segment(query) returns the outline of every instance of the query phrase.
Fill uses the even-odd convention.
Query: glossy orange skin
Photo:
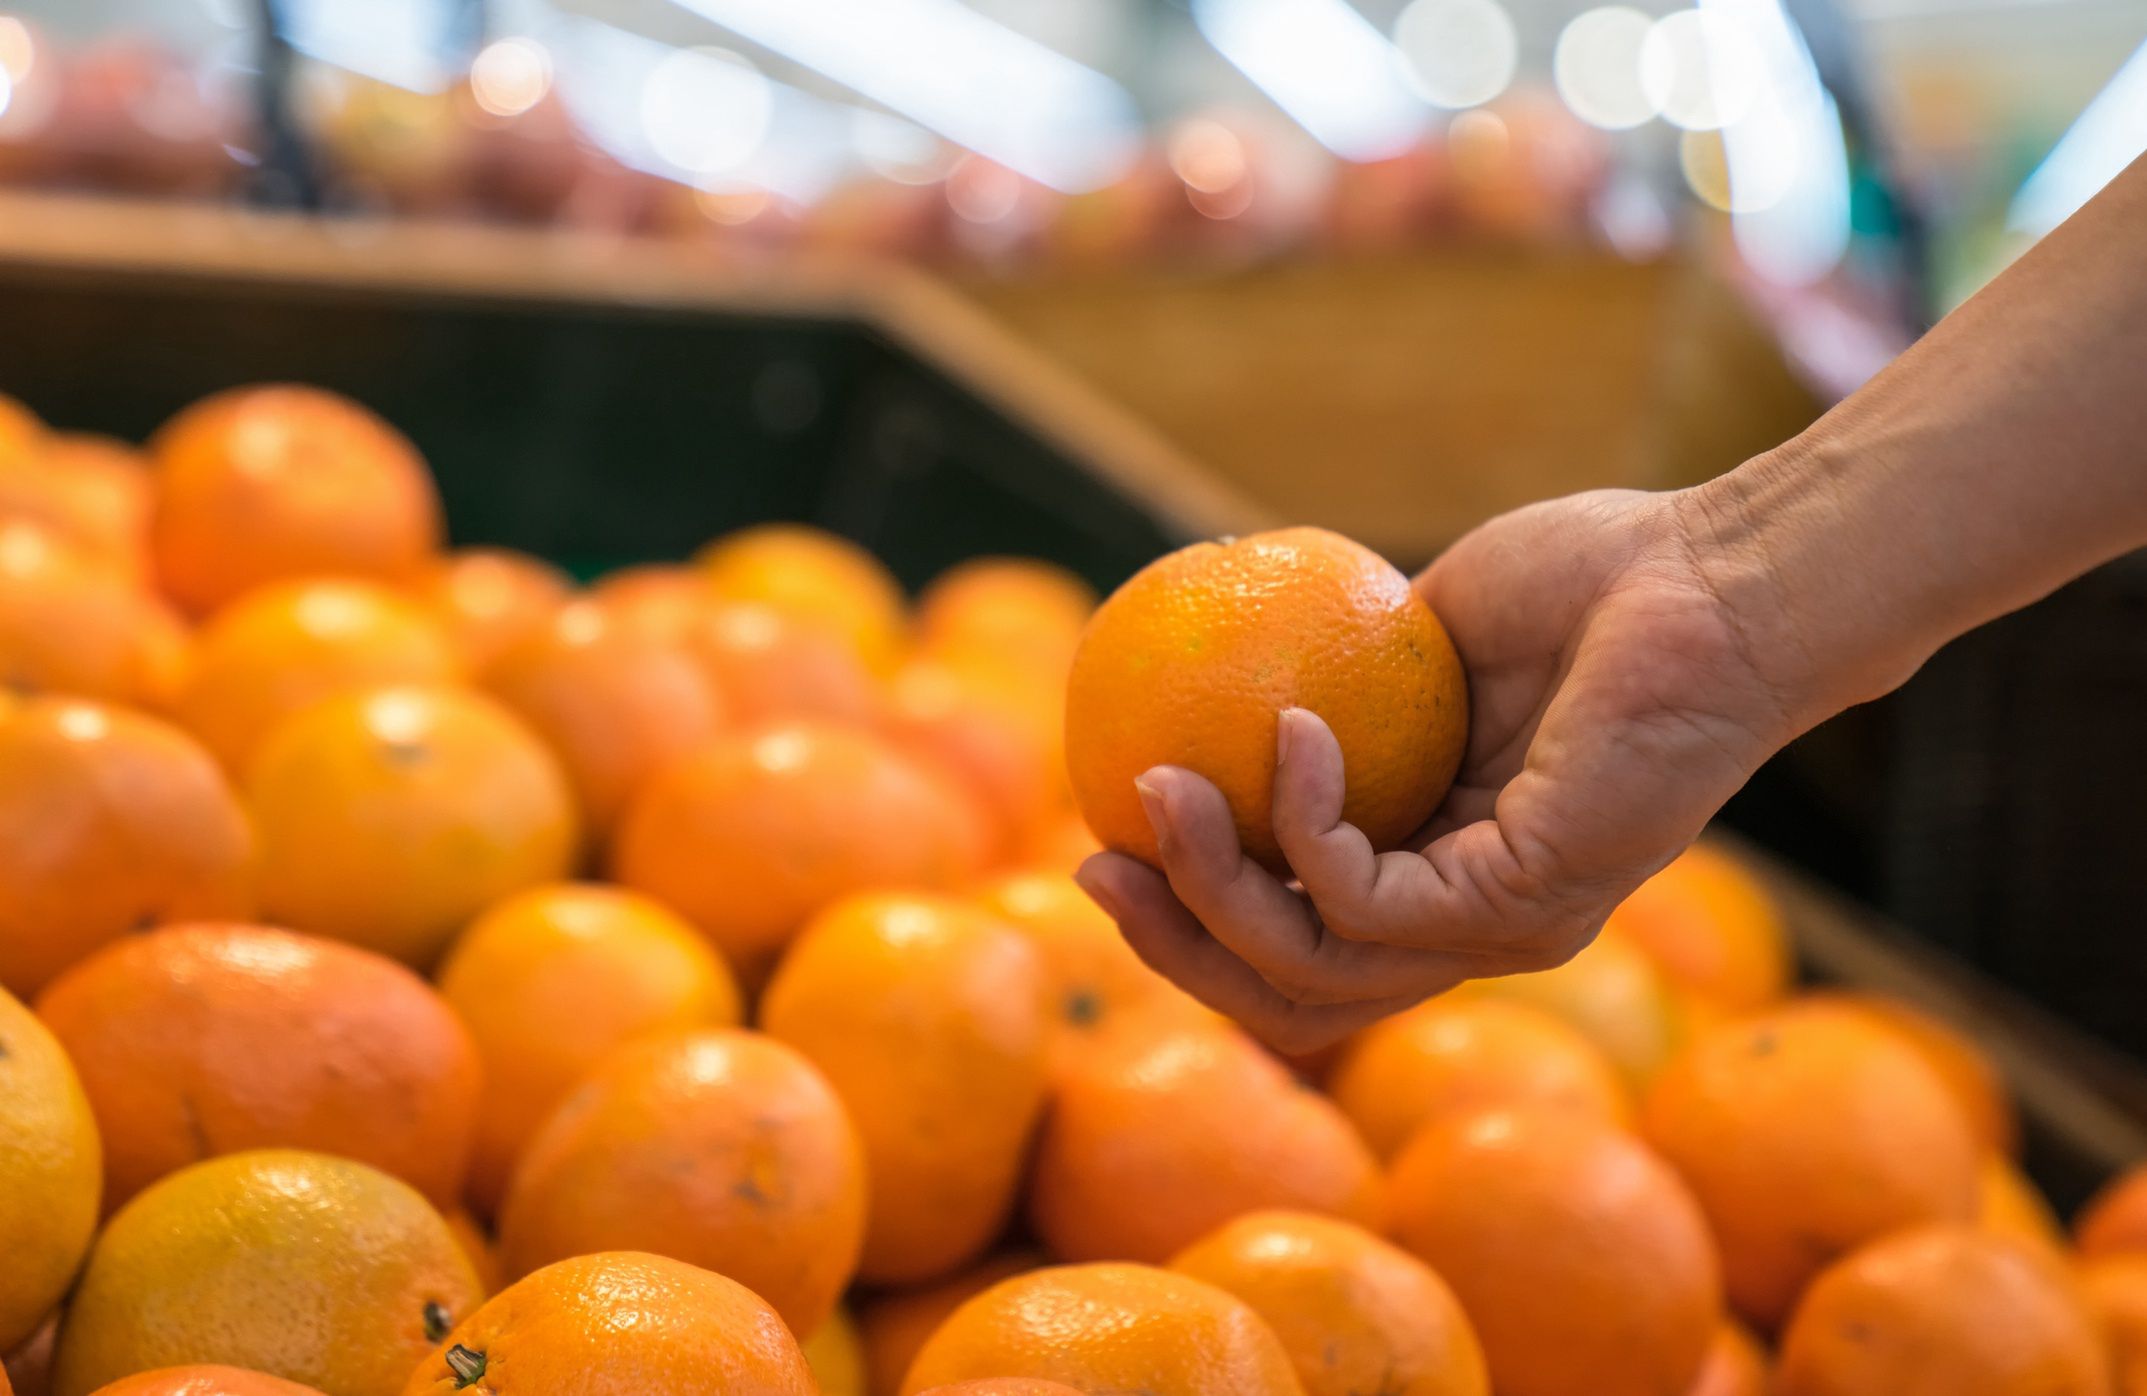
[[[453,682],[463,674],[459,659],[441,627],[415,600],[370,582],[331,579],[299,579],[255,590],[216,614],[202,629],[189,675],[174,705],[174,715],[242,782],[259,745],[283,721],[324,699],[381,684]]]
[[[1976,1223],[1984,1229],[2039,1248],[2054,1256],[2064,1256],[2069,1249],[2065,1232],[2050,1204],[2033,1182],[2009,1157],[1986,1150],[1980,1161]]]
[[[1027,939],[969,903],[947,896],[878,892],[847,898],[818,913],[790,947],[760,1004],[761,1027],[813,1060],[842,1099],[862,1139],[870,1185],[868,1223],[857,1275],[870,1284],[914,1283],[945,1275],[980,1256],[1005,1226],[1045,1097],[1047,1037],[1045,969]]]
[[[2147,1252],[2147,1165],[2140,1165],[2110,1181],[2095,1195],[2074,1220],[2074,1243],[2082,1256],[2092,1258],[2130,1252]]]
[[[587,596],[621,624],[657,639],[673,642],[686,638],[716,602],[706,582],[694,568],[680,564],[646,564],[621,569],[605,575],[590,588]]]
[[[1328,1091],[1383,1160],[1391,1160],[1423,1124],[1432,1119],[1485,1108],[1523,1105],[1567,1108],[1611,1124],[1629,1124],[1633,1109],[1625,1088],[1611,1064],[1586,1038],[1557,1018],[1521,1003],[1487,998],[1435,999],[1373,1025],[1350,1042],[1327,1082]]]
[[[878,720],[883,704],[877,680],[843,640],[812,624],[760,603],[712,601],[684,633],[685,644],[713,681],[735,721],[743,727],[803,718],[864,725]]]
[[[1805,999],[1861,1010],[1877,1018],[1914,1049],[1939,1076],[1968,1119],[1977,1139],[1988,1148],[2009,1155],[2018,1154],[2019,1124],[2011,1093],[1996,1064],[1975,1042],[1958,1029],[1931,1014],[1902,1001],[1874,992],[1828,990]]]
[[[898,668],[889,687],[887,727],[900,743],[933,760],[967,785],[989,815],[1001,856],[1043,828],[1064,806],[1066,788],[1061,740],[1062,716],[1057,688],[982,667],[956,665],[915,658]]]
[[[1026,558],[979,556],[945,570],[918,595],[916,625],[920,648],[932,653],[972,653],[992,656],[1062,679],[1069,668],[1082,631],[1098,602],[1097,594],[1081,578],[1053,564]]]
[[[1611,915],[1620,932],[1652,958],[1672,986],[1704,998],[1731,1012],[1758,1009],[1785,996],[1794,970],[1788,932],[1781,913],[1762,884],[1728,854],[1708,844],[1694,844],[1636,890]]]
[[[1668,1166],[1624,1131],[1560,1110],[1490,1111],[1433,1122],[1420,1132],[1393,1165],[1389,1232],[1399,1244],[1431,1266],[1453,1290],[1476,1327],[1499,1396],[1560,1396],[1580,1390],[1611,1396],[1681,1396],[1697,1376],[1722,1311],[1719,1267],[1703,1216],[1688,1191]]]
[[[351,941],[422,968],[432,965],[455,932],[486,907],[513,892],[564,877],[579,848],[577,818],[566,779],[544,745],[511,714],[480,694],[442,687],[388,687],[363,690],[320,702],[280,726],[260,748],[243,789],[262,835],[258,887],[263,916],[301,930]]]
[[[167,422],[150,443],[156,474],[150,543],[160,587],[183,608],[200,616],[265,583],[305,575],[348,575],[401,583],[417,578],[439,549],[442,526],[439,502],[424,462],[410,442],[365,407],[312,387],[274,385],[230,390],[199,401]]]
[[[38,1011],[75,1061],[105,1142],[104,1207],[108,1214],[158,1178],[205,1157],[262,1148],[300,1148],[357,1159],[401,1178],[443,1207],[459,1197],[470,1158],[480,1085],[480,1062],[469,1034],[441,996],[400,964],[352,947],[256,925],[173,926],[110,945],[56,979],[39,998]]]
[[[153,709],[169,705],[185,676],[190,647],[186,628],[174,611],[97,556],[64,539],[43,524],[20,518],[0,518],[0,686],[27,694],[54,693]]]
[[[1750,1335],[1733,1321],[1725,1320],[1717,1329],[1699,1376],[1687,1396],[1769,1396],[1766,1358]]]
[[[518,1276],[567,1256],[609,1249],[645,1249],[730,1275],[769,1301],[795,1332],[811,1332],[826,1319],[854,1272],[865,1227],[865,1164],[856,1131],[824,1077],[797,1051],[759,1033],[721,1030],[663,1036],[623,1046],[582,1079],[531,1142],[513,1179],[500,1219],[501,1259],[507,1275]]]
[[[2080,1291],[2059,1262],[2030,1248],[1956,1224],[1908,1228],[1878,1240],[1837,1262],[1811,1284],[1781,1340],[1774,1380],[1774,1396],[2053,1396],[2105,1396],[2110,1391],[2107,1352]]]
[[[2078,1274],[2082,1296],[2103,1330],[2113,1370],[2113,1396],[2147,1396],[2147,1255],[2119,1254],[2086,1259],[2080,1263]]]
[[[1030,1219],[1052,1253],[1066,1260],[1127,1259],[1159,1264],[1232,1217],[1260,1208],[1283,1208],[1326,1213],[1376,1227],[1381,1213],[1381,1178],[1372,1152],[1330,1100],[1298,1085],[1283,1066],[1235,1028],[1219,1025],[1107,1034],[1057,1083],[1036,1154],[1029,1201]]]
[[[719,728],[724,709],[707,675],[681,648],[614,621],[594,602],[571,603],[493,662],[482,674],[482,685],[546,741],[572,781],[588,834],[601,841],[616,823],[632,794],[653,772],[704,744]]]
[[[982,816],[949,778],[872,733],[844,727],[803,723],[725,734],[648,780],[632,803],[613,844],[612,867],[618,881],[655,896],[688,916],[748,977],[786,944],[811,915],[846,894],[877,887],[947,888],[974,876],[985,856]]]
[[[100,1175],[100,1143],[90,1105],[62,1045],[22,1003],[0,989],[0,1257],[0,1353],[30,1342],[60,1305],[92,1241],[97,1224],[96,1198]]]
[[[254,908],[251,873],[256,846],[248,820],[212,759],[186,734],[148,715],[87,703],[50,699],[25,703],[0,728],[0,984],[21,995],[33,994],[69,965],[133,930],[173,921],[247,917]]]
[[[413,594],[432,612],[460,653],[467,671],[475,673],[549,619],[573,594],[573,581],[565,572],[534,556],[505,548],[477,547],[453,551],[433,566],[413,587]]]
[[[1819,1004],[1795,1005],[1739,1020],[1703,1035],[1667,1067],[1643,1104],[1642,1127],[1650,1142],[1678,1168],[1702,1203],[1721,1248],[1727,1294],[1739,1314],[1766,1333],[1777,1329],[1810,1279],[1835,1258],[1885,1233],[1929,1221],[1969,1221],[1976,1207],[1979,1148],[1958,1105],[1924,1061],[1887,1028],[1862,1014]]]
[[[144,457],[121,441],[89,434],[51,434],[33,452],[11,460],[0,450],[0,516],[24,516],[51,526],[134,581],[145,580],[152,481]]]
[[[858,1307],[858,1325],[865,1356],[868,1396],[899,1396],[906,1373],[925,1344],[951,1314],[970,1299],[1004,1280],[1039,1268],[1045,1261],[1039,1253],[1024,1250],[998,1253],[950,1278],[923,1286],[869,1294]]]
[[[259,1372],[214,1365],[195,1365],[165,1369],[123,1378],[98,1389],[93,1396],[321,1396],[318,1389]]]
[[[612,1252],[580,1256],[547,1266],[504,1290],[458,1326],[412,1376],[402,1396],[451,1396],[460,1391],[495,1396],[695,1396],[713,1392],[749,1392],[759,1396],[818,1396],[818,1390],[796,1341],[772,1308],[750,1289],[720,1274],[650,1253]],[[473,1384],[461,1383],[446,1357],[457,1346],[485,1360],[484,1375]]]
[[[1251,1308],[1220,1289],[1183,1275],[1142,1265],[1110,1263],[1060,1266],[1038,1270],[1002,1282],[962,1305],[931,1338],[904,1380],[903,1396],[915,1396],[938,1385],[990,1377],[1024,1377],[1060,1381],[1086,1392],[1140,1392],[1148,1396],[1297,1396],[1302,1390],[1279,1339]]]
[[[1302,1212],[1259,1212],[1239,1217],[1178,1254],[1169,1267],[1232,1293],[1259,1313],[1281,1339],[1308,1396],[1359,1396],[1367,1391],[1399,1396],[1490,1396],[1483,1353],[1469,1321],[1448,1286],[1422,1262],[1356,1225]]]
[[[758,602],[821,627],[840,637],[873,672],[886,673],[893,668],[907,642],[906,604],[901,589],[879,560],[855,543],[811,526],[771,524],[748,528],[717,539],[698,554],[694,561],[715,595],[722,600]]]
[[[1132,782],[1159,763],[1186,766],[1216,783],[1228,798],[1245,852],[1274,871],[1285,867],[1270,824],[1278,712],[1300,706],[1323,717],[1340,743],[1349,777],[1343,815],[1381,849],[1394,848],[1423,825],[1444,796],[1463,756],[1469,703],[1460,662],[1441,624],[1404,576],[1370,550],[1323,529],[1292,528],[1186,548],[1150,564],[1114,592],[1092,617],[1073,662],[1067,689],[1066,752],[1074,794],[1091,827],[1106,846],[1156,864],[1157,844]]]
[[[458,937],[439,971],[440,992],[469,1026],[484,1062],[484,1090],[471,1173],[470,1199],[484,1214],[492,1215],[505,1195],[514,1165],[528,1142],[578,1080],[615,1047],[637,1038],[674,1031],[737,1025],[743,1016],[739,991],[728,969],[687,922],[652,900],[620,888],[575,882],[530,888],[489,908]]]

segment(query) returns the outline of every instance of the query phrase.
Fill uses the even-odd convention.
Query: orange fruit
[[[21,1002],[0,988],[0,1257],[0,1352],[8,1352],[31,1338],[62,1298],[88,1250],[97,1221],[97,1198],[101,1175],[100,1143],[90,1104],[60,1043]]]
[[[175,613],[132,581],[40,524],[19,518],[0,520],[0,687],[28,694],[51,692],[138,707],[161,708],[170,703],[183,680],[189,657],[189,636]]]
[[[698,554],[695,562],[714,594],[722,600],[759,602],[822,627],[841,637],[872,671],[883,674],[893,668],[907,642],[906,606],[900,587],[875,556],[854,543],[814,527],[790,524],[768,524],[745,529],[717,539]]]
[[[741,996],[728,968],[688,924],[657,902],[624,889],[590,884],[554,884],[527,889],[487,909],[458,937],[438,972],[440,991],[468,1025],[484,1063],[484,1095],[477,1116],[470,1191],[474,1203],[489,1215],[504,1197],[514,1165],[528,1142],[572,1086],[612,1049],[634,1038],[680,1030],[736,1025],[742,1018]]]
[[[868,1396],[861,1337],[846,1307],[838,1305],[829,1318],[799,1344],[822,1396]]]
[[[505,548],[477,547],[458,550],[437,561],[414,586],[414,594],[431,612],[451,640],[469,671],[478,672],[567,603],[574,585],[568,574],[535,556]]]
[[[1047,698],[1034,683],[984,670],[919,659],[906,662],[895,674],[888,694],[888,730],[905,745],[937,762],[968,787],[990,817],[1000,852],[1017,845],[1043,826],[1062,808],[1065,785],[1060,735],[1061,719],[1055,689]]]
[[[2087,1203],[2074,1220],[2074,1241],[2081,1256],[2091,1258],[2129,1252],[2147,1252],[2147,1164],[2140,1164],[2111,1180]]]
[[[1292,1212],[1258,1212],[1239,1217],[1178,1254],[1169,1268],[1224,1289],[1252,1307],[1280,1337],[1308,1396],[1358,1396],[1369,1391],[1399,1396],[1488,1396],[1490,1388],[1481,1346],[1450,1288],[1420,1260],[1356,1226],[1326,1217]]]
[[[2018,1152],[2019,1124],[2011,1094],[1996,1064],[1973,1039],[1939,1018],[1900,1000],[1877,993],[1831,990],[1806,998],[1858,1009],[1877,1017],[1916,1050],[1941,1079],[1967,1117],[1977,1139],[1988,1148],[2010,1155]]]
[[[264,738],[287,718],[325,699],[378,684],[451,682],[460,676],[460,663],[443,631],[418,603],[384,587],[362,581],[304,579],[270,586],[247,595],[213,617],[201,632],[189,677],[174,705],[174,715],[241,781]]]
[[[1633,1112],[1623,1084],[1607,1059],[1585,1037],[1559,1019],[1524,1004],[1488,998],[1435,999],[1373,1025],[1350,1042],[1328,1082],[1328,1091],[1382,1159],[1391,1159],[1426,1121],[1474,1109],[1524,1105],[1568,1108],[1611,1124],[1627,1124]]]
[[[0,986],[31,995],[67,966],[124,934],[169,921],[248,916],[253,906],[249,874],[255,847],[248,821],[211,757],[183,732],[142,714],[81,702],[43,699],[25,704],[0,727]]]
[[[1473,982],[1466,990],[1528,1004],[1559,1017],[1595,1044],[1631,1086],[1643,1090],[1676,1047],[1682,1018],[1676,1001],[1649,957],[1608,927],[1568,962],[1553,969]]]
[[[865,1225],[865,1172],[857,1135],[836,1094],[809,1061],[788,1046],[756,1033],[724,1029],[646,1039],[615,1050],[576,1086],[530,1143],[508,1193],[499,1226],[503,1268],[516,1277],[563,1257],[610,1249],[647,1249],[736,1277],[770,1302],[795,1332],[811,1332],[826,1319],[855,1269]]]
[[[837,637],[809,622],[760,603],[708,603],[705,612],[684,632],[684,643],[710,676],[736,722],[750,727],[800,717],[864,725],[877,719],[881,704],[876,680],[853,651]]]
[[[2113,1367],[2115,1396],[2147,1396],[2147,1255],[2119,1254],[2085,1259],[2079,1267],[2078,1278],[2084,1299],[2103,1331]]]
[[[104,1206],[108,1213],[157,1179],[205,1157],[262,1148],[303,1148],[360,1160],[402,1179],[443,1207],[459,1196],[468,1167],[480,1086],[480,1063],[468,1032],[440,996],[400,964],[349,946],[255,925],[173,926],[109,946],[64,973],[41,994],[37,1009],[76,1063],[104,1139]]]
[[[2056,1260],[2029,1247],[1964,1226],[1941,1224],[1904,1229],[1861,1248],[1831,1266],[1810,1285],[1782,1339],[1774,1381],[1775,1396],[2012,1396],[2031,1391],[2043,1396],[2104,1396],[2110,1389],[2103,1341],[2075,1283]]]
[[[813,913],[848,893],[877,887],[946,888],[972,876],[983,860],[983,820],[965,794],[940,773],[870,732],[820,724],[795,724],[721,736],[648,780],[632,803],[615,839],[611,861],[618,881],[654,895],[685,914],[749,975],[770,959]]]
[[[598,840],[608,834],[635,790],[652,773],[703,744],[717,729],[722,707],[704,671],[680,647],[614,621],[595,603],[584,601],[568,605],[493,662],[481,677],[486,689],[520,717],[551,747],[573,784],[589,834]]]
[[[1160,1263],[1234,1216],[1253,1210],[1281,1208],[1331,1214],[1371,1225],[1379,1221],[1381,1182],[1373,1154],[1332,1101],[1296,1084],[1285,1068],[1234,1027],[1218,1024],[1106,1035],[1057,1082],[1037,1150],[1029,1200],[1031,1221],[1051,1252],[1067,1260],[1126,1259]]]
[[[140,454],[120,441],[94,435],[56,434],[46,437],[33,453],[10,460],[0,451],[0,516],[24,517],[44,523],[135,582],[145,578],[151,490],[150,475]]]
[[[1060,681],[1068,670],[1083,629],[1097,605],[1097,594],[1080,577],[1054,564],[1027,558],[979,557],[945,570],[918,595],[917,630],[921,647],[930,652],[980,654],[1019,664]]]
[[[1733,1321],[1725,1320],[1717,1328],[1698,1378],[1686,1396],[1769,1396],[1768,1375],[1765,1356],[1750,1335]]]
[[[605,575],[590,588],[587,596],[618,622],[638,632],[669,642],[682,641],[699,625],[715,602],[708,585],[695,568],[680,564],[646,564],[621,569]]]
[[[478,1280],[481,1294],[489,1295],[498,1291],[503,1285],[496,1247],[490,1235],[469,1211],[461,1207],[456,1207],[443,1213],[443,1218]]]
[[[1031,832],[1011,860],[1020,865],[1071,872],[1103,848],[1077,810],[1053,817],[1042,827]]]
[[[1155,864],[1159,853],[1133,781],[1158,763],[1185,766],[1215,782],[1228,799],[1246,853],[1277,872],[1285,866],[1270,823],[1278,712],[1293,705],[1316,712],[1336,734],[1350,775],[1343,815],[1381,849],[1393,848],[1424,824],[1446,793],[1464,751],[1469,703],[1459,660],[1439,620],[1400,572],[1363,546],[1320,528],[1292,528],[1188,547],[1148,565],[1111,595],[1091,619],[1075,656],[1067,688],[1066,751],[1074,795],[1103,844]]]
[[[1390,1179],[1391,1235],[1447,1281],[1476,1327],[1499,1396],[1562,1396],[1583,1391],[1615,1396],[1684,1392],[1697,1377],[1722,1311],[1717,1259],[1700,1208],[1670,1168],[1625,1132],[1566,1110],[1487,1111],[1434,1121],[1418,1133],[1396,1162]]]
[[[1111,920],[1066,873],[1055,871],[1018,871],[1001,875],[977,889],[977,900],[992,915],[1024,934],[1042,957],[1052,1013],[1054,1076],[1075,1062],[1097,1035],[1117,1026],[1124,1018],[1159,1012],[1186,1021],[1213,1019],[1208,1010],[1140,961]]]
[[[1190,1277],[1142,1265],[1105,1263],[1046,1268],[1008,1279],[963,1304],[930,1339],[905,1378],[903,1396],[914,1396],[935,1386],[983,1378],[1023,1377],[1059,1381],[1085,1392],[1139,1392],[1146,1396],[1298,1396],[1302,1391],[1281,1341],[1251,1307],[1220,1289]]]
[[[445,1223],[414,1189],[362,1163],[301,1151],[267,1150],[223,1156],[190,1166],[153,1184],[120,1210],[100,1234],[60,1327],[53,1376],[53,1396],[83,1396],[122,1376],[191,1363],[221,1363],[265,1372],[318,1388],[328,1396],[395,1396],[412,1367],[455,1322],[480,1303],[477,1281]]]
[[[911,1283],[944,1275],[979,1256],[1005,1226],[1044,1098],[1047,1031],[1042,959],[1022,935],[967,903],[945,896],[879,892],[846,898],[816,915],[788,950],[761,1003],[762,1029],[801,1051],[828,1078],[858,1128],[870,1183],[868,1222],[857,1274],[869,1283]]]
[[[202,615],[265,583],[301,576],[333,574],[401,582],[415,580],[437,552],[442,528],[439,502],[424,462],[410,442],[369,410],[341,396],[312,387],[274,385],[234,389],[199,401],[166,423],[149,445],[156,464],[150,546],[162,589],[187,611]]]
[[[899,1396],[904,1377],[923,1346],[952,1313],[971,1298],[1007,1278],[1036,1269],[1043,1263],[1042,1256],[1026,1250],[996,1254],[952,1277],[932,1284],[871,1294],[862,1300],[857,1320],[865,1358],[868,1396]]]
[[[1792,975],[1792,952],[1783,916],[1764,886],[1729,854],[1705,843],[1693,845],[1632,893],[1610,917],[1622,936],[1650,957],[1672,987],[1698,995],[1734,1012],[1760,1008],[1783,997]]]
[[[541,742],[504,709],[483,696],[446,687],[368,688],[319,703],[280,725],[260,747],[244,789],[262,835],[258,888],[263,915],[294,928],[348,940],[422,967],[437,959],[450,937],[481,910],[513,892],[565,876],[579,842],[572,798],[563,774]]]
[[[28,407],[15,398],[0,393],[0,463],[9,463],[29,456],[42,446],[47,436],[46,426]]]
[[[650,1253],[612,1252],[577,1256],[542,1268],[503,1291],[456,1327],[400,1388],[402,1396],[447,1396],[470,1390],[501,1396],[690,1396],[721,1391],[768,1396],[818,1396],[818,1389],[798,1344],[772,1308],[750,1289],[720,1274]]]
[[[316,1388],[262,1373],[225,1366],[196,1364],[127,1376],[98,1389],[93,1396],[322,1396]]]
[[[1665,1069],[1642,1106],[1643,1131],[1692,1185],[1720,1243],[1728,1296],[1743,1317],[1770,1332],[1785,1319],[1804,1286],[1833,1259],[1882,1234],[1928,1221],[1970,1219],[1976,1204],[1978,1150],[1962,1112],[1934,1072],[1897,1035],[1866,1015],[1821,1005],[1792,1005],[1734,1022],[1699,1038]]]
[[[53,1346],[56,1338],[59,1314],[56,1309],[30,1339],[4,1355],[4,1362],[0,1362],[0,1372],[12,1385],[16,1396],[50,1396],[49,1378]]]
[[[2066,1235],[2049,1202],[2019,1167],[2007,1156],[1986,1151],[1979,1162],[1976,1223],[1985,1229],[2043,1249],[2054,1256],[2064,1256],[2068,1250]]]
[[[918,1396],[1083,1396],[1076,1389],[1057,1382],[1024,1378],[989,1378],[958,1382],[934,1387]]]

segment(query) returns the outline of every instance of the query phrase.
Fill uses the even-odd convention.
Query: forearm
[[[1729,601],[1750,619],[1754,652],[1803,726],[1892,688],[1955,634],[2037,599],[2095,564],[2147,543],[2147,158],[2141,159],[2099,196],[1871,382],[1794,441],[1691,493],[1689,516]]]

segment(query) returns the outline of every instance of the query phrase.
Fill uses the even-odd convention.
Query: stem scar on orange
[[[1406,577],[1371,550],[1324,529],[1292,528],[1188,547],[1152,563],[1120,587],[1093,616],[1074,658],[1067,696],[1066,739],[1069,774],[1081,811],[1104,846],[1157,862],[1157,846],[1132,782],[1160,763],[1184,766],[1213,781],[1228,798],[1246,854],[1278,872],[1284,863],[1270,823],[1278,713],[1295,705],[1319,714],[1335,732],[1348,773],[1344,817],[1383,850],[1397,846],[1427,820],[1444,797],[1464,755],[1469,702],[1460,661],[1444,627]]]

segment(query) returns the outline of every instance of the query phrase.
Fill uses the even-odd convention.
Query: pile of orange
[[[2115,1185],[2067,1239],[2018,1165],[2011,1100],[1975,1045],[1906,1005],[1844,993],[1793,996],[1788,930],[1764,883],[1731,852],[1700,845],[1638,891],[1593,946],[1559,970],[1471,986],[1367,1029],[1314,1070],[1279,1058],[1146,968],[1069,876],[1095,848],[1073,800],[1114,846],[1149,851],[1129,777],[1162,758],[1202,766],[1228,793],[1257,857],[1279,706],[1327,715],[1351,765],[1351,817],[1392,843],[1435,807],[1460,755],[1467,699],[1451,644],[1399,575],[1345,540],[1303,529],[1180,553],[1108,604],[1054,566],[999,558],[962,563],[910,600],[869,552],[813,528],[762,526],[583,587],[542,561],[497,548],[444,551],[439,505],[417,449],[362,407],[316,389],[229,392],[185,411],[142,450],[64,436],[0,399],[0,1349],[16,1396],[685,1396],[1107,1396],[2147,1396],[2147,1175]]]

